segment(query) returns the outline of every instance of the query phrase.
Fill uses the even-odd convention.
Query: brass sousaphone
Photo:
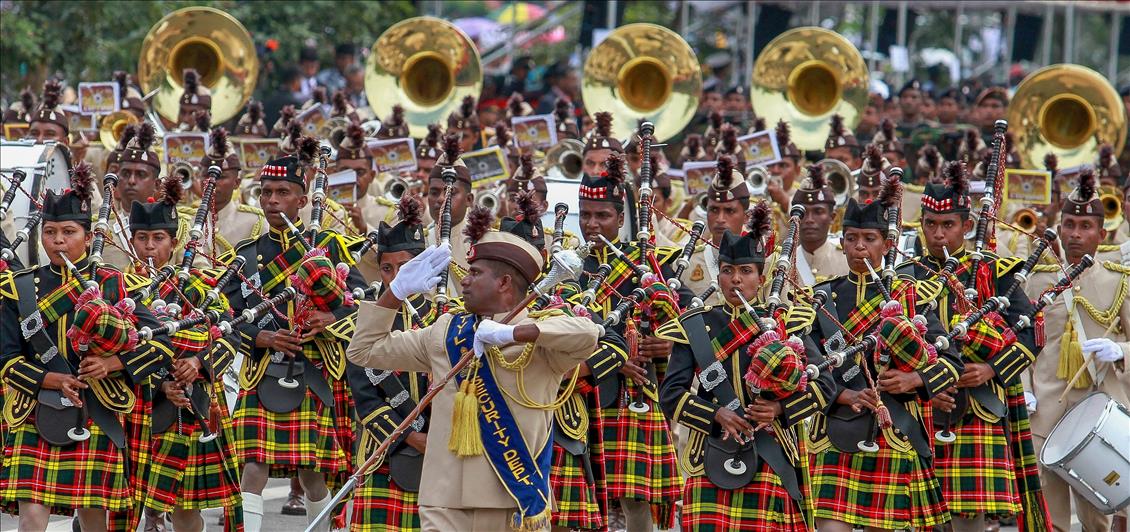
[[[756,113],[771,125],[782,119],[791,125],[791,138],[800,150],[822,150],[830,129],[830,119],[833,114],[841,114],[847,127],[854,128],[861,119],[867,104],[870,80],[868,70],[861,54],[846,38],[834,32],[816,27],[803,27],[786,31],[771,41],[757,57],[752,73],[751,100]]]
[[[1115,158],[1121,153],[1127,138],[1127,122],[1123,103],[1117,92],[1103,76],[1088,68],[1072,64],[1058,64],[1045,67],[1030,74],[1018,85],[1008,107],[1008,120],[1014,136],[1014,145],[1020,154],[1024,168],[1036,168],[1048,152],[1056,154],[1061,168],[1094,163],[1103,142],[1113,145]]]
[[[170,13],[152,26],[142,43],[138,69],[138,78],[143,93],[158,90],[150,104],[162,118],[176,123],[179,111],[179,100],[183,92],[183,70],[193,68],[199,73],[202,84],[210,89],[212,122],[218,124],[228,121],[241,111],[253,92],[259,72],[259,62],[251,36],[238,20],[223,11],[208,7],[188,7]]]
[[[458,108],[465,96],[478,96],[482,86],[482,69],[479,54],[473,42],[463,31],[447,21],[431,17],[415,17],[399,22],[388,29],[375,41],[365,68],[365,90],[373,112],[378,118],[391,115],[393,106],[399,104],[404,108],[404,118],[413,137],[422,138],[427,134],[427,124],[444,122],[449,114]]]
[[[99,138],[100,142],[106,150],[112,151],[116,148],[126,127],[131,124],[135,125],[141,122],[132,112],[121,110],[101,117],[99,128]]]
[[[582,95],[586,108],[592,111],[607,111],[613,115],[612,135],[617,138],[626,139],[633,134],[640,120],[645,119],[655,124],[654,138],[661,142],[681,132],[694,116],[702,90],[701,68],[691,47],[676,33],[666,28],[652,24],[639,23],[622,26],[612,32],[590,52],[585,62]]]

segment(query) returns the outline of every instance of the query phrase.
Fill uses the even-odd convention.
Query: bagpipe
[[[9,246],[0,249],[0,271],[8,270],[8,263],[12,262],[16,257],[16,252],[23,243],[28,240],[33,230],[38,226],[42,219],[43,213],[40,205],[34,205],[23,228],[17,231],[16,235]]]
[[[451,201],[457,174],[453,167],[445,166],[441,172],[441,177],[444,183],[444,197],[439,224],[439,244],[450,246],[450,241],[452,224],[451,211]],[[438,306],[442,308],[446,306],[449,300],[447,289],[450,267],[440,272],[435,299]]]
[[[990,157],[990,161],[985,173],[986,183],[985,195],[980,199],[980,211],[976,221],[974,245],[968,270],[975,276],[981,262],[984,258],[984,250],[988,244],[990,249],[995,248],[995,217],[1001,203],[1006,157],[1006,147],[1005,137],[1009,124],[1003,120],[997,120],[994,124],[994,133]],[[967,299],[972,300],[976,297],[976,288],[966,287],[965,294]]]

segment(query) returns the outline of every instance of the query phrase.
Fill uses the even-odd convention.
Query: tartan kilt
[[[241,504],[238,467],[231,443],[233,434],[231,419],[221,418],[216,439],[207,443],[201,443],[198,439],[202,432],[191,415],[185,412],[180,423],[174,423],[166,432],[156,435],[151,443],[151,459],[139,485],[144,506],[159,512],[168,512],[176,508],[191,510],[225,507],[234,507]],[[226,413],[226,406],[220,405],[222,411]]]
[[[353,502],[351,530],[356,532],[371,531],[382,531],[391,532],[403,530],[419,530],[421,526],[418,505],[418,493],[403,490],[391,480],[388,464],[384,464],[369,476],[366,482],[355,490],[352,496]]]
[[[805,515],[798,503],[793,501],[775,473],[762,461],[750,484],[738,490],[727,490],[716,487],[706,476],[693,476],[688,478],[684,487],[681,524],[683,532],[706,532],[738,530],[760,532],[807,532],[812,529],[805,521]],[[804,500],[808,500],[808,487],[802,484],[801,489]]]
[[[956,516],[971,517],[976,513],[1013,514],[1021,510],[1014,469],[1015,465],[1003,425],[1008,419],[1003,419],[998,423],[990,423],[970,412],[954,431],[957,440],[948,444],[935,444],[935,474],[941,483],[943,495],[951,513]]]
[[[603,435],[604,425],[600,415],[598,387],[586,386],[577,389],[589,406],[588,449],[593,479],[591,483],[586,479],[581,457],[571,455],[554,443],[550,479],[550,483],[554,498],[555,507],[551,520],[551,526],[572,529],[605,529],[608,510],[603,452]]]
[[[812,484],[811,489],[816,518],[840,521],[859,527],[874,527],[884,529],[921,528],[941,524],[949,520],[949,511],[942,496],[941,487],[928,462],[913,451],[903,452],[891,448],[883,434],[876,439],[880,449],[875,453],[842,453],[832,448],[809,455]]]
[[[351,473],[353,432],[353,401],[344,380],[328,379],[334,395],[334,408],[326,407],[308,388],[302,402],[294,411],[283,414],[271,412],[261,406],[256,389],[240,389],[233,417],[235,454],[240,463],[256,462],[270,465],[270,477],[275,478],[292,478],[299,469],[318,471],[327,474],[327,481],[331,487],[335,486]]]
[[[653,507],[653,513],[659,516],[657,522],[661,528],[669,528],[673,526],[675,502],[680,499],[682,478],[678,470],[673,439],[669,425],[657,402],[641,395],[641,399],[651,407],[647,413],[632,412],[622,400],[619,407],[601,409],[600,416],[604,425],[604,445],[603,450],[607,487],[607,498],[610,502],[622,498],[649,501]]]
[[[96,424],[87,423],[92,436],[87,440],[65,447],[54,446],[39,438],[31,418],[10,430],[7,437],[0,473],[0,503],[11,513],[17,512],[19,501],[46,505],[53,514],[71,515],[74,508],[94,508],[112,511],[124,511],[132,508],[133,494],[127,467],[127,458],[123,451],[118,449]]]

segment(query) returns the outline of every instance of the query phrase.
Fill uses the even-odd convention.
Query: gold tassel
[[[549,524],[551,515],[549,507],[545,511],[533,516],[522,516],[520,511],[515,513],[509,528],[518,532],[532,532],[549,528]]]
[[[1074,326],[1074,321],[1069,316],[1065,330],[1061,338],[1060,345],[1060,356],[1056,376],[1065,381],[1070,380],[1085,363],[1077,333]],[[1074,387],[1078,389],[1088,388],[1092,385],[1089,373],[1084,371],[1076,381]]]
[[[482,443],[480,425],[478,420],[479,406],[478,401],[471,383],[475,380],[476,376],[472,374],[461,383],[454,402],[452,425],[449,441],[449,450],[459,457],[478,456],[483,454],[484,450]]]

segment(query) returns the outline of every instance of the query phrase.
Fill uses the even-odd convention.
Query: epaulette
[[[915,291],[917,300],[919,304],[931,302],[938,298],[944,289],[945,285],[935,277],[931,279],[915,280]]]
[[[148,287],[152,284],[152,279],[141,275],[129,273],[123,273],[124,286],[127,293],[132,293]]]
[[[1061,266],[1057,263],[1050,263],[1046,264],[1040,263],[1034,266],[1032,270],[1033,272],[1044,273],[1050,273],[1057,272],[1061,271]]]
[[[1000,257],[996,258],[995,263],[996,276],[999,278],[1007,275],[1024,263],[1024,260],[1019,257],[1011,256],[1013,257]]]
[[[390,200],[382,196],[377,196],[379,197],[375,197],[374,201],[379,205],[387,207],[397,207],[398,203]]]
[[[653,335],[659,339],[681,344],[689,344],[689,340],[680,319],[673,319],[656,329]]]
[[[182,216],[186,216],[190,220],[194,218],[198,209],[197,206],[178,205],[176,208],[177,213]]]
[[[675,260],[676,260],[681,253],[681,248],[662,246],[656,246],[655,253],[656,259],[659,264],[666,264]]]
[[[265,216],[265,212],[261,208],[241,203],[237,205],[237,212],[251,213],[260,216]]]
[[[1112,252],[1119,251],[1121,245],[1117,244],[1100,244],[1097,248],[1096,254],[1103,253],[1107,253]]]
[[[463,301],[461,297],[450,298],[447,304],[447,314],[456,314],[464,312]]]
[[[1103,267],[1111,271],[1123,274],[1123,275],[1130,274],[1130,266],[1125,265],[1112,261],[1107,260],[1102,262]]]
[[[787,335],[805,334],[809,331],[817,316],[817,312],[813,307],[805,305],[792,305],[785,314],[785,330]]]
[[[14,300],[18,299],[14,282],[15,272],[7,270],[0,272],[0,298],[5,298]]]
[[[538,310],[528,312],[527,316],[536,321],[539,321],[555,317],[568,315],[565,311],[559,308],[550,308],[546,309]]]
[[[341,235],[344,245],[345,249],[350,250],[354,249],[361,244],[367,240],[364,236],[353,236]]]

